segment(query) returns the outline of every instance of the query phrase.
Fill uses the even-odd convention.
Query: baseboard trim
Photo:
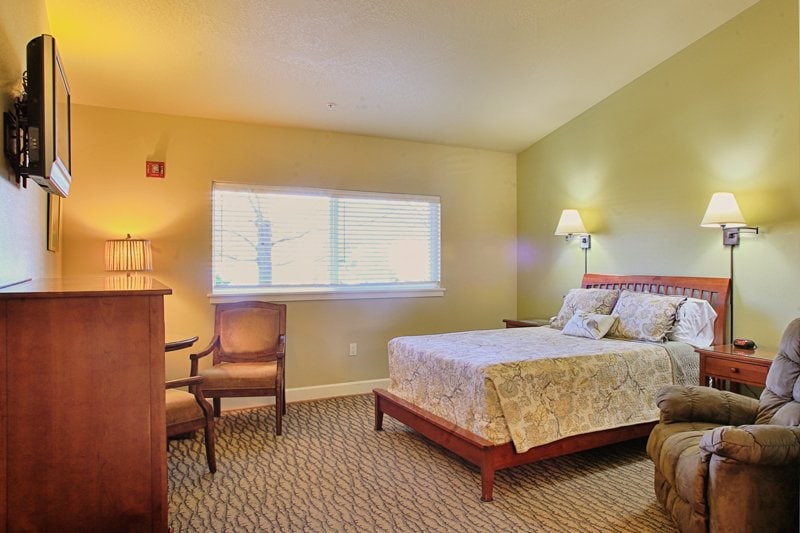
[[[316,400],[335,397],[369,393],[375,388],[388,388],[389,378],[371,380],[295,388],[286,389],[286,397],[287,403]],[[251,398],[225,398],[222,402],[222,410],[229,410],[270,405],[274,405],[274,398],[255,397]]]

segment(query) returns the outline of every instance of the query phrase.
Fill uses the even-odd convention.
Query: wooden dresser
[[[164,324],[163,297],[172,291],[152,278],[101,277],[34,280],[0,290],[0,531],[167,531],[166,445],[164,403]]]

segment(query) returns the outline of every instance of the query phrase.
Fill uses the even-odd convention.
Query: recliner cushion
[[[669,424],[658,424],[652,431],[647,444],[647,453],[653,461],[657,470],[679,498],[689,506],[694,514],[706,515],[705,483],[708,464],[703,460],[699,444],[702,437],[706,430],[717,428],[718,424],[691,422]]]
[[[779,352],[774,359],[772,363],[766,379],[766,385],[759,400],[759,408],[756,424],[771,424],[791,426],[800,426],[800,319],[795,319],[787,327],[781,339]]]
[[[795,401],[784,404],[776,411],[770,422],[772,424],[786,426],[800,426],[800,403]]]
[[[655,397],[656,403],[660,410],[660,422],[665,423],[688,422],[696,421],[724,425],[730,425],[753,424],[760,406],[757,400],[741,395],[701,386],[688,386],[668,385],[663,387],[657,392]]]
[[[759,399],[759,407],[756,424],[772,424],[794,426],[800,425],[800,364],[794,362],[782,352],[775,357],[767,376],[766,385]]]
[[[768,465],[789,465],[793,463],[800,463],[800,428],[779,426],[772,424],[762,424],[760,425],[723,426],[705,433],[700,442],[700,446],[706,459],[713,454],[742,463]]]

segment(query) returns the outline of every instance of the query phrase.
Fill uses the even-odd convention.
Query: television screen
[[[64,197],[68,195],[71,183],[70,92],[65,72],[53,37],[45,34],[30,41],[27,47],[27,72],[28,176],[49,192]]]

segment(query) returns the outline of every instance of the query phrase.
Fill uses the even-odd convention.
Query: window
[[[440,198],[418,196],[312,189],[267,187],[213,183],[212,261],[214,295],[257,293],[272,294],[421,291],[436,289],[440,292]]]

